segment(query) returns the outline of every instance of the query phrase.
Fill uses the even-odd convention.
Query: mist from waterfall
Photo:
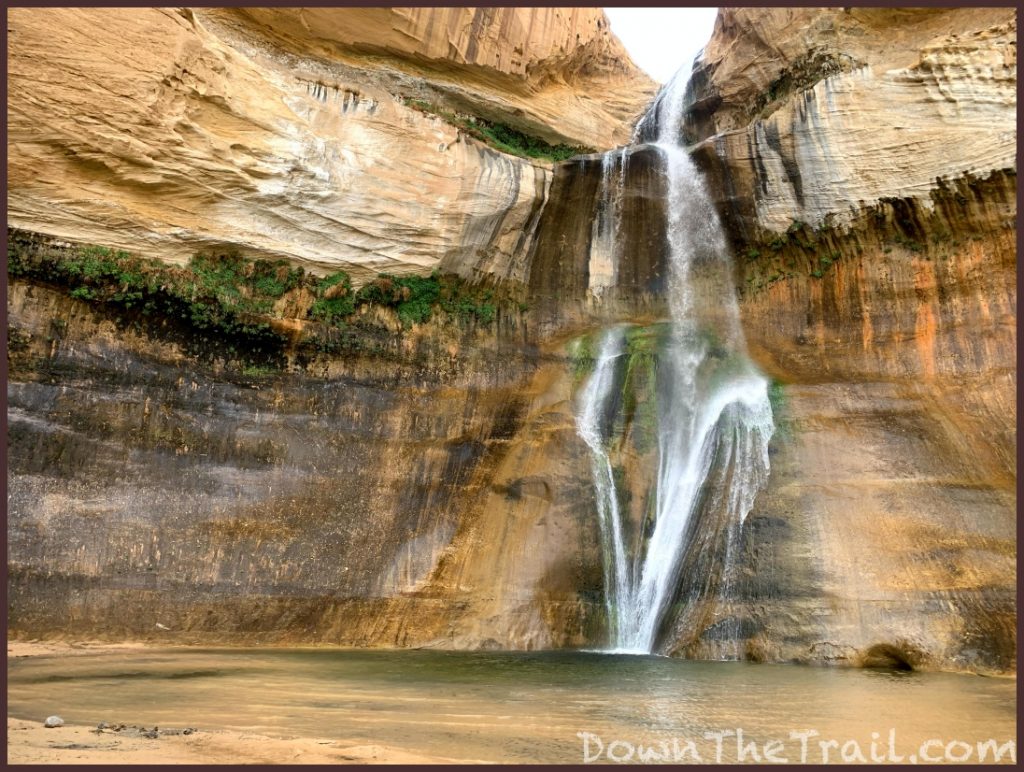
[[[606,155],[601,185],[620,185],[618,190],[603,189],[594,229],[602,261],[621,259],[620,232],[623,223],[614,203],[621,201],[629,153],[645,143],[656,147],[662,160],[667,196],[666,232],[669,261],[668,292],[669,326],[657,353],[657,470],[654,480],[653,517],[637,528],[639,535],[629,542],[611,457],[613,414],[617,408],[627,327],[622,324],[603,330],[594,359],[594,370],[579,394],[576,418],[578,432],[590,450],[604,561],[605,589],[612,648],[623,652],[649,653],[656,650],[669,607],[674,603],[689,548],[708,543],[694,537],[695,516],[711,507],[725,542],[722,574],[714,584],[720,596],[729,592],[742,526],[769,472],[768,443],[774,430],[767,381],[748,360],[732,276],[731,259],[718,216],[689,155],[677,141],[685,100],[686,76],[681,72],[664,88],[637,127],[632,145]],[[622,174],[608,171],[621,164]]]

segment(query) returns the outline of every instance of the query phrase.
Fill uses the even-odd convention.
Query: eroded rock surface
[[[427,274],[444,260],[447,268],[470,274],[488,249],[486,271],[514,275],[513,251],[529,240],[531,220],[544,203],[551,165],[495,152],[436,115],[408,106],[412,100],[504,123],[551,140],[602,148],[622,141],[652,92],[652,83],[632,65],[599,11],[588,9],[290,9],[220,12],[184,9],[20,9],[10,17],[8,220],[14,226],[62,238],[104,244],[179,264],[201,248],[231,243],[251,254],[287,258],[324,269],[345,268],[358,281],[381,272]],[[365,47],[368,36],[381,42],[372,52]]]
[[[696,152],[717,182],[715,192],[729,213],[730,231],[747,240],[764,230],[782,232],[796,219],[818,227],[826,218],[835,225],[853,220],[860,208],[886,197],[916,197],[926,202],[937,178],[1014,167],[1016,150],[1016,24],[1013,9],[918,9],[725,9],[719,16],[714,34],[690,81],[694,102],[681,129],[688,142],[701,143]]]
[[[779,383],[781,427],[768,491],[752,513],[746,533],[746,625],[749,657],[990,670],[1012,669],[1015,655],[1016,317],[1016,26],[1012,10],[725,9],[691,86],[695,102],[681,131],[692,140],[735,247],[745,329],[753,355]],[[701,657],[721,650],[711,612],[706,633],[681,637],[681,651]]]
[[[526,300],[489,330],[430,323],[395,333],[381,350],[289,361],[279,373],[249,375],[225,365],[231,354],[197,359],[173,337],[35,282],[15,281],[10,288],[11,630],[17,634],[197,641],[313,641],[387,646],[530,647],[603,645],[607,638],[599,537],[586,448],[575,431],[572,400],[583,376],[565,343],[610,321],[650,322],[665,317],[664,193],[654,148],[637,149],[623,169],[624,248],[615,265],[600,240],[602,157],[589,155],[549,168],[493,153],[388,96],[395,83],[438,65],[439,49],[452,45],[431,92],[484,105],[486,89],[510,89],[506,106],[532,103],[522,117],[575,140],[584,135],[543,118],[543,83],[573,84],[572,76],[541,77],[571,26],[590,24],[584,11],[555,24],[539,51],[512,64],[507,47],[470,52],[461,20],[517,37],[530,15],[452,15],[451,26],[428,28],[419,12],[371,10],[341,39],[320,11],[139,12],[129,26],[67,9],[53,41],[13,14],[11,220],[31,229],[183,259],[199,244],[221,241],[360,272],[444,269],[517,287]],[[731,619],[711,602],[686,614],[687,628],[664,631],[677,655],[755,659],[1007,672],[1015,660],[1016,178],[1012,152],[1015,30],[1008,10],[724,10],[694,85],[696,101],[685,126],[735,247],[744,324],[752,356],[778,382],[770,483],[746,521]],[[155,59],[79,61],[66,53],[84,33],[152,43]],[[106,110],[70,131],[78,67],[99,68],[84,81],[104,85]],[[582,37],[582,50],[611,50],[598,32]],[[390,32],[373,46],[368,29],[383,17]],[[399,75],[367,75],[383,59]],[[301,46],[320,47],[318,58],[295,59]],[[45,65],[48,87],[28,86]]]

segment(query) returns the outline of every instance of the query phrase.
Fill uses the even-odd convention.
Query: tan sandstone
[[[377,9],[278,10],[222,13],[185,9],[17,9],[10,14],[8,224],[67,239],[102,244],[181,264],[198,249],[233,245],[252,255],[283,257],[325,270],[344,268],[358,280],[382,271],[425,274],[441,263],[468,275],[487,248],[488,270],[513,275],[512,254],[544,202],[550,165],[501,154],[468,137],[441,118],[408,107],[403,100],[417,96],[496,119],[519,115],[521,125],[575,143],[601,146],[623,140],[629,116],[640,112],[653,86],[629,61],[598,11],[520,9],[508,16],[472,11]],[[515,67],[505,48],[488,48],[506,30],[522,61]],[[387,51],[370,56],[359,45],[368,36],[384,40]],[[297,27],[308,31],[310,47],[294,50]],[[343,29],[360,33],[338,41],[341,49],[327,45]],[[444,51],[442,29],[453,29],[453,48]],[[508,71],[491,66],[502,55],[509,59]],[[392,28],[406,23],[413,38]]]

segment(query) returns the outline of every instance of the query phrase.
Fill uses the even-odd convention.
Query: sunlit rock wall
[[[594,154],[548,168],[487,152],[439,122],[386,99],[384,81],[341,59],[399,48],[409,72],[429,65],[439,33],[422,30],[416,14],[387,17],[414,37],[365,51],[363,32],[333,43],[325,16],[282,13],[279,31],[255,33],[259,13],[141,12],[117,33],[116,17],[56,10],[49,38],[19,16],[12,16],[11,219],[34,230],[183,259],[199,244],[223,241],[356,272],[446,269],[519,287],[525,300],[488,331],[434,323],[395,333],[382,350],[289,363],[282,372],[249,376],[195,357],[166,331],[138,332],[126,320],[40,284],[16,281],[10,290],[11,632],[200,642],[305,641],[363,645],[527,648],[602,645],[607,639],[598,527],[586,449],[574,430],[573,397],[582,377],[565,344],[610,320],[654,321],[664,316],[663,181],[651,148],[631,154],[622,194],[624,247],[612,272],[595,232],[604,163]],[[682,656],[1007,671],[1015,659],[1016,180],[1006,142],[1014,29],[1009,11],[723,10],[685,126],[734,246],[750,353],[777,383],[771,481],[746,521],[733,598],[690,610],[685,627],[665,626],[664,646]],[[180,72],[114,51],[87,65],[73,58],[78,29],[104,40],[152,41],[155,60],[185,62]],[[101,68],[85,82],[108,84],[107,109],[73,122],[78,66]],[[295,60],[302,18],[335,64]],[[478,58],[453,31],[451,79]],[[530,79],[512,65],[494,77]]]
[[[690,88],[694,101],[681,132],[718,183],[715,189],[736,236],[750,239],[763,230],[783,232],[795,219],[818,227],[827,217],[832,224],[848,223],[862,207],[886,197],[916,197],[926,202],[937,178],[1014,167],[1016,150],[1016,24],[1012,9],[907,10],[849,9],[724,9],[702,60],[695,68]]]
[[[528,249],[531,223],[544,204],[551,164],[508,156],[485,147],[439,117],[405,106],[413,99],[512,124],[554,140],[601,147],[627,136],[629,119],[642,110],[652,85],[631,63],[598,10],[524,9],[496,15],[486,9],[327,9],[236,12],[175,9],[19,9],[9,16],[8,219],[10,225],[67,239],[98,243],[181,264],[200,248],[230,244],[250,254],[282,257],[325,270],[343,268],[358,281],[381,272],[427,274],[441,263],[464,274],[517,276],[513,253]],[[512,54],[494,43],[507,32],[522,63],[495,71],[490,60]],[[379,37],[385,49],[368,54],[359,46],[366,36]],[[407,24],[424,35],[421,46],[408,46]],[[448,28],[457,39],[445,49]]]
[[[690,87],[694,103],[680,132],[694,147],[735,248],[741,309],[752,355],[777,382],[779,422],[769,488],[748,521],[741,621],[752,658],[990,670],[1013,669],[1016,650],[1015,488],[1016,484],[1016,25],[1012,9],[850,9],[724,9]],[[711,657],[725,649],[711,608],[706,631],[678,630],[680,654]]]

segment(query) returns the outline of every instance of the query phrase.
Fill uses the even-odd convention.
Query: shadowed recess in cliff
[[[577,430],[590,450],[604,556],[606,601],[613,649],[645,654],[665,647],[661,630],[700,601],[716,596],[722,606],[727,602],[741,526],[768,474],[767,445],[774,429],[766,382],[746,356],[728,251],[714,208],[686,151],[677,145],[674,129],[682,110],[685,78],[676,76],[651,108],[667,114],[653,144],[666,183],[665,232],[668,244],[668,287],[669,323],[645,338],[623,326],[609,327],[600,336],[591,376],[578,396]],[[648,505],[627,522],[621,488],[630,486],[623,459],[627,452],[643,452],[643,421],[636,421],[636,374],[641,359],[652,360],[655,377],[646,379],[643,403],[656,405],[653,447],[645,462],[657,466],[645,496]],[[612,153],[602,178],[600,219],[594,224],[595,243],[613,278],[618,259],[628,254],[618,244],[622,232],[636,226],[614,214],[625,176],[606,173],[632,149]],[[699,577],[680,577],[680,569],[692,547],[720,554]],[[617,415],[633,403],[633,448],[623,449],[625,437],[615,432]],[[722,637],[736,640],[740,632],[728,621]],[[665,614],[674,598],[676,602],[669,620]],[[719,652],[724,656],[738,656],[738,652]]]

